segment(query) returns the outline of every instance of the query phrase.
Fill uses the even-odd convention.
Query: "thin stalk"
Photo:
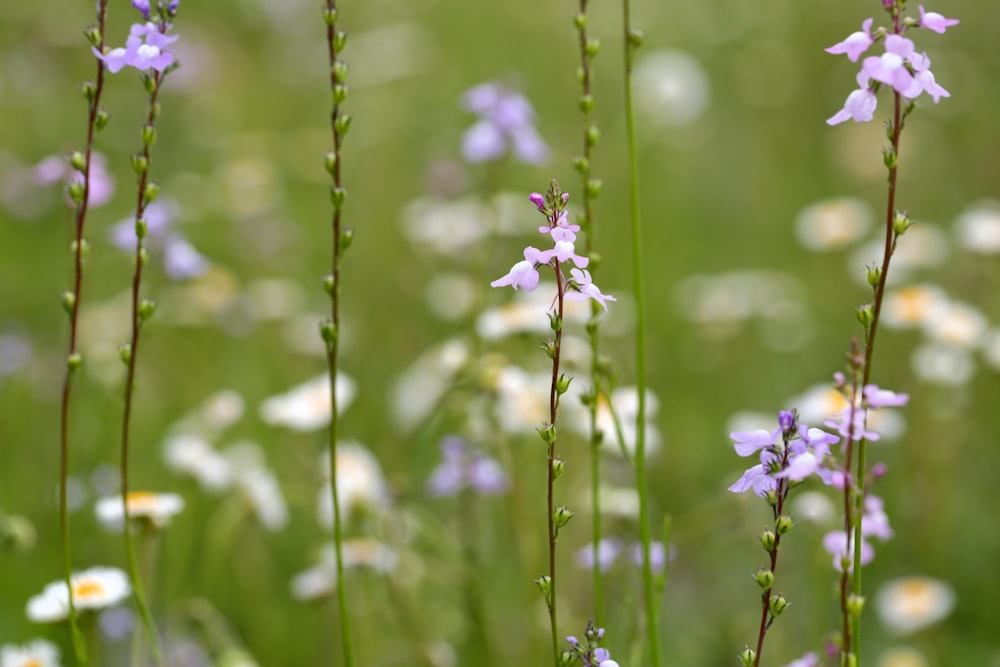
[[[630,207],[633,253],[633,287],[636,304],[636,365],[638,400],[636,439],[636,481],[640,506],[639,526],[643,557],[642,567],[646,626],[650,655],[650,665],[657,667],[661,664],[660,651],[658,608],[650,556],[651,531],[645,449],[646,415],[646,322],[641,224],[639,202],[638,163],[632,89],[633,58],[638,39],[631,26],[630,0],[623,0],[624,82],[624,101],[628,150],[629,154]]]
[[[597,182],[591,180],[592,150],[597,139],[596,126],[592,125],[591,112],[593,106],[591,61],[597,50],[592,50],[587,29],[588,17],[588,0],[580,0],[576,21],[580,58],[579,79],[581,90],[579,105],[583,118],[582,154],[574,163],[581,176],[581,184],[583,213],[579,221],[584,234],[584,248],[586,256],[591,257],[595,245],[597,232],[593,212],[593,203]],[[588,408],[591,459],[590,463],[592,514],[592,526],[594,617],[597,626],[602,628],[604,613],[604,592],[602,571],[598,566],[600,544],[602,537],[599,490],[600,486],[600,453],[601,435],[597,426],[597,413],[601,391],[601,366],[599,356],[599,306],[594,302],[591,306],[591,319],[587,327],[590,350],[591,399]],[[596,273],[597,262],[591,262],[591,272]]]
[[[152,653],[157,664],[163,665],[163,657],[160,649],[158,632],[146,599],[132,535],[128,503],[129,487],[129,451],[131,418],[134,399],[136,369],[142,325],[151,314],[151,303],[140,300],[140,293],[143,269],[149,256],[143,243],[146,232],[144,218],[146,208],[155,196],[150,196],[149,166],[151,147],[155,139],[155,122],[159,112],[158,95],[164,76],[161,72],[155,70],[146,75],[151,82],[147,115],[143,131],[143,149],[134,162],[139,165],[135,214],[136,230],[135,266],[131,286],[131,337],[124,355],[127,367],[125,380],[124,405],[121,427],[120,473],[124,523],[124,538],[131,582],[138,609],[143,620],[147,637],[150,641]],[[165,21],[160,23],[160,30],[164,33],[169,25]]]
[[[549,439],[547,451],[547,504],[549,563],[549,593],[547,598],[550,621],[551,637],[555,666],[559,666],[561,657],[557,619],[556,572],[556,546],[558,529],[555,520],[554,488],[556,455],[555,450],[557,438],[554,436]],[[557,421],[559,393],[558,389],[560,364],[565,285],[558,261],[554,259],[553,264],[557,287],[556,305],[558,326],[555,327],[554,349],[550,390],[550,426],[554,431]],[[552,212],[551,225],[556,225],[558,213]]]
[[[772,509],[775,521],[774,540],[774,546],[770,553],[769,570],[775,574],[781,538],[781,534],[777,527],[778,520],[783,514],[783,507],[789,491],[789,486],[786,479],[779,479],[777,490],[778,504]],[[770,616],[770,602],[773,585],[762,592],[762,609],[754,663],[754,667],[759,667],[761,659],[763,646],[766,634],[775,617]],[[789,449],[786,442],[781,463],[781,469],[787,468]]]
[[[330,485],[333,510],[333,525],[337,579],[337,597],[343,654],[343,664],[347,667],[354,667],[355,661],[346,591],[343,557],[343,525],[338,490],[336,443],[338,439],[339,419],[337,407],[337,378],[339,367],[339,340],[341,287],[340,276],[343,234],[341,212],[345,193],[342,183],[341,148],[349,118],[341,113],[340,104],[348,92],[343,80],[347,71],[337,59],[346,37],[336,27],[338,11],[335,0],[327,0],[324,12],[328,53],[329,81],[333,103],[330,117],[333,151],[327,155],[327,170],[331,177],[331,190],[333,209],[331,222],[332,242],[331,272],[327,286],[331,299],[330,318],[322,329],[326,343],[329,380],[331,417],[328,432],[328,442]]]
[[[60,412],[60,455],[59,518],[63,555],[64,577],[69,595],[69,620],[75,657],[78,664],[84,666],[88,664],[85,638],[80,628],[72,587],[72,559],[71,555],[67,492],[69,436],[69,413],[73,379],[81,361],[77,348],[80,303],[82,297],[83,275],[84,230],[89,201],[90,181],[93,147],[104,84],[104,63],[96,57],[97,71],[92,95],[88,101],[88,122],[82,176],[83,196],[75,208],[73,253],[74,283],[69,308],[70,330],[67,358],[67,365],[63,383]],[[97,47],[102,53],[105,45],[104,36],[107,0],[100,0],[97,4],[97,27],[99,35]]]

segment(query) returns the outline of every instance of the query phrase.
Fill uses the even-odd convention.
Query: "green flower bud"
[[[328,294],[332,296],[334,291],[335,285],[335,280],[333,274],[329,274],[324,276],[322,282],[324,291]]]
[[[82,84],[82,92],[84,96],[89,102],[93,102],[93,101],[96,96],[96,85],[91,81],[87,81]]]
[[[874,288],[877,288],[880,282],[882,274],[881,268],[874,264],[866,267],[866,280],[869,285]]]
[[[148,182],[144,190],[144,199],[146,204],[154,202],[158,197],[160,190],[160,188],[158,184],[154,182]]]
[[[334,47],[335,51],[339,53],[345,48],[347,39],[347,34],[343,31],[337,31],[334,36]]]
[[[556,426],[550,424],[539,428],[538,432],[541,438],[546,444],[551,445],[557,440]]]
[[[333,86],[332,91],[332,100],[334,105],[338,105],[345,101],[348,95],[348,86],[338,83]]]
[[[331,151],[324,154],[324,167],[327,172],[331,175],[335,174],[337,162],[337,153]]]
[[[553,479],[558,479],[563,474],[565,467],[565,462],[561,459],[557,458],[553,460],[551,465],[552,471]]]
[[[69,160],[72,167],[76,170],[82,172],[85,170],[86,164],[85,157],[83,153],[79,151],[74,151],[70,156]]]
[[[578,156],[573,159],[572,164],[575,170],[579,173],[583,174],[588,172],[590,168],[589,160],[582,156]]]
[[[769,610],[773,617],[777,617],[791,605],[782,595],[771,595],[769,602]]]
[[[858,321],[865,327],[869,327],[874,320],[874,310],[872,304],[865,304],[858,307],[856,311]]]
[[[150,125],[147,125],[142,128],[142,140],[145,146],[150,147],[155,143],[157,136],[156,128]]]
[[[137,175],[140,175],[144,173],[148,170],[148,162],[147,158],[139,154],[133,154],[131,157],[131,164],[133,172]]]
[[[548,312],[547,314],[550,321],[550,327],[552,331],[557,332],[561,330],[563,323],[562,318],[556,314],[552,312]]]
[[[563,505],[555,509],[553,513],[553,520],[556,530],[566,525],[573,516],[573,512]]]
[[[597,198],[601,194],[602,188],[602,182],[597,179],[589,179],[586,186],[588,194],[591,198]]]
[[[110,117],[107,111],[103,109],[97,111],[95,118],[95,128],[99,131],[105,128],[109,121]]]
[[[335,79],[338,83],[342,83],[346,81],[349,65],[345,61],[336,60],[333,65],[332,71]]]
[[[774,532],[768,529],[763,532],[760,536],[759,539],[765,551],[769,553],[772,553],[775,547],[776,541],[776,536]]]
[[[549,340],[539,346],[544,352],[549,359],[554,359],[556,350],[554,341]]]
[[[79,205],[84,201],[86,189],[83,183],[78,182],[74,182],[68,185],[67,190],[70,198],[75,204]]]
[[[119,355],[121,360],[125,365],[129,365],[131,360],[132,354],[132,349],[130,344],[126,343],[119,346]]]
[[[69,355],[67,359],[67,369],[71,374],[76,372],[82,366],[83,362],[83,358],[81,354],[77,352]]]
[[[778,503],[778,497],[775,491],[770,489],[765,492],[764,498],[768,503],[771,507],[776,507]]]
[[[542,575],[533,581],[545,597],[546,601],[551,601],[551,578],[547,575]]]
[[[138,239],[145,239],[148,233],[148,225],[147,221],[143,218],[139,218],[135,220],[134,230],[135,234]]]
[[[599,141],[601,137],[601,133],[598,127],[592,124],[587,130],[586,137],[587,144],[590,146],[595,146]]]
[[[64,291],[61,296],[60,299],[64,309],[68,314],[72,315],[76,302],[76,298],[73,292],[69,291]]]
[[[905,212],[896,211],[893,222],[893,230],[896,235],[900,236],[904,234],[912,224],[912,222]]]
[[[891,170],[896,168],[898,161],[898,156],[895,152],[888,148],[883,148],[883,160],[886,167]]]
[[[769,590],[774,585],[774,574],[770,569],[764,568],[760,568],[755,574],[751,575],[763,591]]]
[[[330,187],[331,202],[335,208],[341,208],[346,198],[347,193],[345,188],[335,185]]]
[[[628,34],[628,41],[629,45],[633,48],[638,48],[644,43],[645,36],[642,30],[636,29],[631,29]]]
[[[586,70],[582,66],[578,66],[576,70],[576,76],[578,83],[583,84],[586,79]]]
[[[776,522],[776,533],[779,535],[783,535],[789,532],[793,526],[793,521],[788,515],[780,515]]]
[[[578,13],[574,18],[574,24],[577,29],[581,30],[587,26],[587,18],[586,14],[582,13]]]
[[[342,137],[346,136],[350,128],[351,120],[351,116],[346,114],[339,114],[334,124],[336,132]]]
[[[157,85],[157,81],[154,77],[144,73],[141,77],[141,81],[144,89],[147,94],[151,96],[156,92]]]
[[[322,321],[320,324],[320,333],[321,337],[328,346],[333,344],[337,341],[338,335],[338,330],[336,325],[328,319]]]
[[[571,651],[563,651],[561,654],[559,663],[560,667],[574,667],[579,665],[579,659],[577,655]]]
[[[756,652],[748,647],[739,653],[739,657],[742,667],[753,667],[756,660]]]
[[[856,618],[860,616],[863,610],[865,603],[865,599],[862,595],[852,594],[848,596],[847,605],[847,610],[850,615]]]
[[[101,43],[101,31],[95,26],[89,26],[84,32],[84,34],[91,46],[99,48]]]
[[[152,300],[144,299],[140,303],[138,309],[138,314],[140,322],[144,322],[151,318],[155,311],[155,304]]]
[[[585,47],[585,51],[587,55],[591,57],[595,57],[599,53],[600,49],[600,40],[596,38],[592,38],[587,40]]]
[[[79,243],[75,240],[71,242],[71,246],[70,250],[74,256],[77,252],[78,246],[79,248],[81,257],[86,257],[89,253],[89,244],[85,239],[81,239]]]
[[[556,392],[560,395],[565,394],[569,387],[573,377],[569,377],[564,374],[560,374],[556,381]]]
[[[323,15],[325,24],[329,26],[333,26],[336,22],[337,18],[337,8],[331,8],[327,7],[323,9]]]
[[[342,229],[340,237],[340,250],[341,254],[345,251],[352,245],[354,237],[354,228],[346,227]]]
[[[593,109],[594,105],[594,99],[592,95],[587,94],[580,97],[578,104],[581,111],[585,113],[589,112]]]

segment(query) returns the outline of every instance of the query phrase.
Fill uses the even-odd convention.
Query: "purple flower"
[[[132,0],[131,5],[143,15],[144,19],[148,21],[150,17],[150,5],[149,0]]]
[[[959,19],[949,19],[938,13],[934,12],[926,12],[922,4],[919,6],[920,18],[920,26],[931,30],[940,34],[944,33],[947,27],[959,24]]]
[[[908,394],[899,394],[893,391],[880,389],[877,385],[869,384],[864,387],[864,395],[870,408],[894,407],[900,407],[907,403],[909,398]]]
[[[878,432],[866,430],[867,410],[863,408],[847,406],[836,418],[825,421],[826,425],[837,430],[845,439],[851,439],[858,441],[865,439],[876,442],[880,437]]]
[[[672,544],[668,550],[663,543],[659,541],[652,541],[650,544],[650,565],[651,569],[654,574],[659,574],[663,572],[667,563],[673,560],[674,556],[674,549]],[[635,566],[642,567],[643,563],[643,546],[641,542],[636,542],[631,547],[629,553],[630,559]]]
[[[622,545],[619,540],[612,538],[602,538],[597,544],[596,564],[601,573],[607,572],[617,559],[622,550]],[[592,570],[595,564],[594,544],[589,544],[575,552],[575,563],[583,569]]]
[[[770,432],[762,429],[757,429],[752,431],[736,432],[731,433],[730,436],[736,442],[734,446],[736,451],[739,456],[744,457],[748,456],[764,448],[771,447],[780,442],[781,430],[780,428]]]
[[[181,233],[173,229],[173,219],[178,212],[175,204],[168,199],[162,199],[148,205],[144,212],[147,228],[146,244],[162,248],[164,268],[168,276],[174,280],[183,280],[200,276],[208,270],[210,263]],[[134,218],[127,218],[113,225],[110,230],[112,243],[121,250],[128,252],[134,251],[136,242]]]
[[[853,535],[850,540],[842,529],[825,534],[823,541],[823,548],[833,556],[833,566],[839,572],[843,571],[842,562],[846,559],[848,563],[847,572],[853,571]],[[872,561],[874,557],[874,549],[867,541],[861,540],[861,565],[864,566]]]
[[[576,254],[575,249],[576,234],[572,230],[567,227],[555,226],[545,231],[551,234],[554,244],[554,248],[542,253],[543,262],[548,263],[554,256],[560,263],[572,260],[577,267],[582,268],[586,268],[589,263],[589,259]]]
[[[547,160],[550,151],[535,129],[535,113],[527,99],[497,83],[485,83],[468,90],[463,96],[463,104],[466,109],[478,115],[480,119],[467,131],[463,140],[462,153],[468,162],[492,161],[500,158],[511,148],[517,160],[532,164],[539,164]]]
[[[826,121],[828,125],[836,125],[850,119],[856,122],[867,122],[872,121],[877,104],[877,98],[872,90],[863,84],[862,87],[850,93],[843,108]]]
[[[873,22],[873,18],[867,18],[862,25],[862,31],[853,33],[844,40],[826,49],[826,53],[837,54],[846,53],[850,61],[856,62],[862,53],[864,53],[874,42],[870,30]]]
[[[570,272],[573,279],[573,284],[580,291],[566,293],[565,298],[571,301],[584,301],[589,298],[593,299],[607,311],[607,301],[616,301],[615,297],[603,294],[599,288],[593,283],[589,271],[573,268]]]
[[[819,667],[820,663],[818,654],[811,652],[806,654],[802,657],[787,664],[785,667]]]
[[[107,168],[107,163],[104,155],[96,151],[92,153],[90,171],[90,183],[88,193],[88,207],[98,207],[108,202],[114,194],[115,184]],[[39,185],[48,185],[63,180],[68,184],[82,183],[82,173],[71,168],[67,160],[57,156],[51,156],[44,159],[34,167],[34,181]],[[71,206],[76,205],[68,199]]]
[[[769,474],[769,469],[762,464],[758,464],[746,470],[742,477],[727,489],[735,493],[741,493],[746,491],[752,489],[757,496],[764,497],[768,491],[774,491],[777,487],[777,480]]]
[[[174,56],[168,47],[179,38],[166,35],[157,24],[148,22],[132,24],[125,48],[118,47],[102,54],[96,47],[92,47],[93,54],[104,62],[110,73],[116,73],[127,65],[143,71],[151,69],[162,72],[174,62]]]
[[[516,291],[519,287],[532,292],[537,286],[540,278],[536,266],[540,263],[546,263],[548,260],[542,252],[529,245],[524,251],[524,260],[515,264],[506,275],[490,283],[492,287],[512,286]]]
[[[466,442],[459,437],[450,436],[443,439],[440,446],[444,460],[435,468],[427,482],[428,492],[435,496],[448,496],[455,495],[467,488],[482,495],[497,495],[505,492],[509,485],[507,475],[497,461],[480,453],[471,451]]]

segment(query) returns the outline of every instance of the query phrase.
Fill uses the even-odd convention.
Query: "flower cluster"
[[[151,69],[162,73],[175,62],[175,56],[169,48],[179,37],[166,34],[172,25],[169,21],[176,13],[179,6],[179,0],[172,0],[165,8],[160,6],[161,20],[151,20],[151,9],[149,0],[133,0],[132,6],[142,13],[145,22],[132,25],[125,46],[112,49],[106,53],[102,53],[94,46],[92,50],[95,56],[103,62],[111,73],[116,73],[126,66],[130,66],[145,72]]]
[[[938,33],[944,33],[945,29],[958,23],[958,19],[949,19],[935,12],[928,12],[920,5],[920,20],[908,19],[902,22],[894,15],[895,30],[891,32],[885,28],[879,28],[872,34],[873,19],[869,18],[863,22],[861,31],[854,32],[844,40],[826,49],[830,54],[846,54],[851,62],[857,62],[861,55],[877,42],[884,41],[885,51],[881,56],[868,56],[862,62],[862,67],[856,78],[859,88],[850,93],[843,108],[826,121],[829,125],[835,125],[852,118],[856,122],[872,121],[877,104],[876,94],[881,85],[891,86],[896,93],[909,100],[913,100],[926,91],[937,104],[941,97],[949,97],[950,93],[937,83],[930,69],[931,60],[925,53],[916,51],[914,43],[902,34],[909,27],[923,27]],[[892,7],[890,12],[897,12],[898,8]]]
[[[758,496],[769,499],[777,492],[779,479],[786,478],[790,481],[798,482],[815,473],[827,480],[830,472],[823,464],[830,451],[829,446],[838,442],[839,438],[822,430],[798,423],[796,410],[779,412],[779,427],[771,431],[760,429],[731,433],[737,454],[744,457],[759,453],[760,463],[749,468],[739,480],[729,487],[730,491],[739,493],[752,489]]]
[[[505,276],[491,282],[492,287],[511,286],[515,289],[522,288],[528,291],[534,290],[539,282],[538,265],[550,265],[562,275],[560,264],[571,261],[575,267],[570,269],[570,278],[566,286],[571,290],[564,295],[569,301],[584,301],[592,298],[607,311],[607,301],[616,301],[615,297],[603,294],[598,286],[592,282],[591,274],[586,269],[589,263],[589,258],[578,255],[575,250],[575,242],[581,226],[568,223],[568,212],[566,207],[569,197],[568,193],[558,194],[558,187],[554,185],[547,197],[537,192],[530,194],[529,199],[547,219],[548,224],[539,227],[539,232],[551,237],[553,248],[543,251],[533,246],[526,247],[523,252],[524,260],[515,264]]]
[[[592,619],[587,625],[582,643],[576,636],[569,636],[565,639],[570,645],[572,649],[562,652],[560,664],[567,667],[582,665],[586,667],[619,667],[619,663],[611,659],[609,650],[599,646],[605,632],[603,628],[597,628]]]
[[[535,111],[523,95],[508,89],[499,83],[492,82],[479,85],[465,92],[462,99],[463,105],[467,110],[479,116],[479,120],[466,132],[462,145],[462,154],[471,163],[498,160],[508,151],[508,144],[519,161],[531,164],[541,164],[547,160],[550,150],[535,129]]]

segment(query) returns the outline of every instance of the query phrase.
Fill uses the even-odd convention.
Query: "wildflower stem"
[[[327,0],[324,12],[328,53],[329,80],[333,102],[330,118],[332,137],[332,165],[328,164],[327,168],[332,180],[333,210],[331,223],[332,235],[331,281],[330,290],[331,306],[329,324],[331,334],[325,336],[329,377],[331,417],[328,432],[328,440],[330,485],[333,510],[333,524],[337,580],[337,593],[344,667],[354,667],[355,662],[345,584],[343,556],[343,529],[338,487],[336,445],[338,438],[337,381],[339,358],[340,298],[341,293],[340,272],[343,233],[341,219],[344,191],[342,186],[341,147],[346,127],[340,105],[342,97],[337,91],[347,92],[338,55],[344,41],[344,34],[337,30],[337,8],[335,0]]]
[[[646,623],[651,665],[657,667],[661,664],[660,657],[658,607],[650,556],[651,531],[645,449],[646,417],[646,320],[642,255],[642,242],[639,200],[638,163],[634,112],[632,96],[632,74],[634,54],[638,39],[631,26],[630,0],[623,0],[624,76],[624,101],[629,162],[630,198],[630,212],[633,252],[633,288],[636,305],[636,373],[638,397],[638,408],[636,418],[636,482],[639,499],[639,525],[643,556],[642,572]]]
[[[579,222],[584,233],[584,248],[586,256],[591,257],[596,240],[596,227],[594,223],[593,208],[594,191],[591,186],[591,170],[593,147],[596,142],[596,129],[591,120],[592,99],[591,73],[591,61],[596,52],[592,51],[587,29],[588,15],[588,0],[580,0],[576,22],[580,55],[579,81],[581,88],[580,108],[583,118],[583,142],[581,155],[575,163],[581,177],[583,215]],[[598,626],[603,626],[604,604],[603,577],[598,565],[600,544],[602,537],[599,490],[600,486],[600,449],[601,436],[597,426],[598,399],[602,388],[599,354],[599,307],[596,302],[591,304],[591,319],[587,327],[590,347],[592,399],[588,405],[591,463],[592,541],[594,567],[592,569],[594,601],[594,619]],[[597,262],[591,262],[592,272],[596,274]]]
[[[159,645],[158,633],[146,599],[131,531],[131,522],[128,505],[129,483],[129,452],[131,419],[134,395],[136,369],[142,325],[148,314],[144,314],[140,294],[143,269],[146,263],[147,257],[144,241],[145,232],[139,233],[139,228],[145,225],[144,217],[147,206],[152,200],[148,191],[151,141],[145,139],[154,126],[159,110],[158,95],[164,76],[160,71],[152,70],[150,74],[145,74],[150,82],[148,111],[143,131],[143,148],[134,163],[142,166],[137,173],[137,196],[135,212],[136,234],[135,264],[131,288],[131,336],[124,358],[127,366],[124,393],[124,405],[121,428],[120,474],[124,522],[124,537],[130,577],[136,602],[155,661],[160,666],[164,661]],[[160,30],[165,31],[168,24],[160,23]]]
[[[770,552],[769,570],[774,574],[777,566],[780,543],[782,535],[777,526],[778,520],[783,514],[784,504],[788,494],[789,486],[786,479],[779,479],[776,491],[778,500],[773,509],[775,523],[774,536],[774,545]],[[755,655],[754,667],[759,667],[761,659],[763,646],[766,634],[773,620],[770,614],[770,601],[773,585],[762,592],[762,609]],[[786,444],[782,457],[781,466],[782,470],[787,467],[789,450]]]
[[[559,667],[561,657],[557,619],[556,556],[557,528],[555,521],[554,486],[555,476],[555,448],[557,439],[554,435],[548,440],[547,461],[547,507],[549,554],[549,590],[547,601],[549,613],[554,664]],[[559,324],[555,329],[554,347],[550,393],[550,425],[553,430],[557,422],[559,393],[558,389],[561,351],[562,329],[564,309],[565,283],[557,260],[552,260],[557,286],[557,320]],[[551,223],[554,227],[558,213],[553,211]]]
[[[97,71],[92,96],[88,101],[88,117],[87,134],[82,175],[83,195],[77,204],[74,215],[74,241],[72,250],[74,272],[73,297],[69,308],[70,330],[67,358],[61,398],[60,421],[60,456],[59,517],[63,556],[64,575],[68,593],[69,618],[75,658],[78,664],[86,667],[88,663],[85,639],[80,629],[71,581],[72,571],[67,493],[69,436],[69,409],[74,375],[79,368],[77,346],[79,311],[82,295],[83,275],[84,229],[90,195],[92,155],[100,102],[104,85],[104,62],[97,58]],[[100,35],[97,48],[103,52],[107,0],[99,0],[96,7],[97,27]]]

